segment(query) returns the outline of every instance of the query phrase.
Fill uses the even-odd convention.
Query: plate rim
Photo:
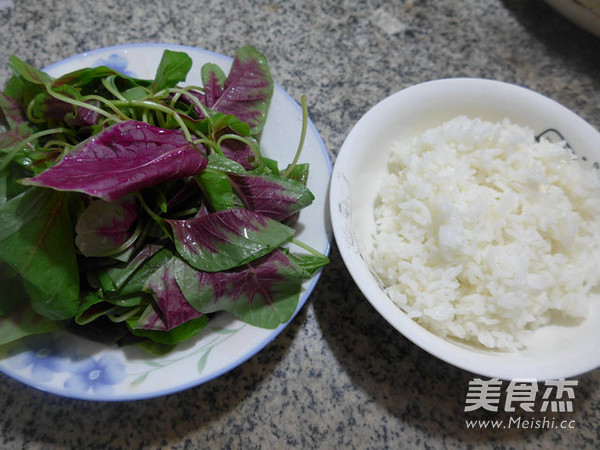
[[[160,397],[184,391],[207,383],[223,375],[240,366],[260,352],[281,334],[297,316],[307,302],[320,278],[323,271],[323,267],[306,282],[301,293],[296,310],[289,320],[273,329],[256,329],[265,334],[251,350],[237,356],[218,370],[206,375],[200,374],[193,379],[164,388],[155,389],[150,392],[132,392],[113,394],[99,394],[91,389],[81,393],[64,388],[36,381],[15,370],[8,367],[5,363],[5,358],[0,357],[0,373],[22,384],[43,392],[70,399],[106,402],[138,401]],[[151,42],[135,42],[102,47],[70,55],[43,68],[44,72],[57,70],[61,65],[69,64],[84,58],[131,50],[137,50],[148,48],[177,50],[207,55],[213,59],[232,62],[234,58],[211,50],[182,44]],[[308,117],[308,125],[318,145],[320,152],[316,152],[323,158],[324,167],[330,178],[333,169],[333,164],[322,137],[310,117]],[[333,237],[333,233],[327,205],[329,181],[325,184],[323,194],[325,203],[324,220],[326,246],[324,250],[320,250],[326,257],[330,253]],[[274,89],[288,101],[296,110],[301,112],[302,108],[289,93],[274,81]],[[237,320],[244,327],[256,328]],[[55,333],[48,333],[49,337]]]

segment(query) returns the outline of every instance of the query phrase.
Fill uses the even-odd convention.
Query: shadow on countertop
[[[526,443],[560,440],[560,430],[544,429],[526,429],[514,427],[499,429],[475,428],[467,430],[466,420],[504,420],[504,424],[519,417],[519,409],[513,414],[504,412],[502,402],[497,413],[481,410],[465,412],[466,398],[470,381],[479,376],[452,366],[428,354],[400,334],[380,316],[361,293],[348,273],[341,269],[342,262],[335,245],[332,252],[332,267],[323,273],[321,284],[336,287],[336,293],[328,297],[328,303],[315,301],[314,307],[323,335],[339,363],[355,384],[369,394],[375,402],[383,406],[400,421],[402,430],[396,432],[412,432],[417,435],[434,437],[432,442],[442,443],[446,446],[492,446],[514,445],[518,447]],[[592,415],[596,407],[590,397],[597,397],[600,370],[579,378],[574,405],[574,413],[558,415],[560,419],[575,420],[579,427],[586,427],[585,418]],[[504,389],[508,386],[508,382],[503,382]],[[520,414],[530,419],[532,415]]]
[[[542,0],[531,0],[527,1],[517,0],[502,0],[502,4],[525,29],[539,41],[543,43],[552,51],[558,53],[565,62],[579,66],[580,70],[595,72],[600,71],[600,37],[593,34],[581,28],[563,16]],[[600,76],[597,80],[600,87]]]
[[[223,442],[229,442],[232,448],[238,447],[245,433],[252,433],[252,423],[243,423],[245,418],[250,417],[256,408],[256,399],[248,400],[275,371],[298,332],[307,322],[305,306],[281,334],[250,359],[225,374],[202,385],[161,397],[125,402],[100,402],[71,399],[43,392],[22,384],[0,373],[0,397],[5,405],[5,416],[0,422],[4,435],[22,435],[24,447],[30,445],[34,448],[76,448],[99,449],[146,448],[200,448],[203,438],[220,448]],[[229,419],[223,419],[245,402],[249,402],[240,413]],[[0,449],[12,449],[10,441],[3,441],[0,433]],[[284,377],[286,373],[276,373],[275,377]]]

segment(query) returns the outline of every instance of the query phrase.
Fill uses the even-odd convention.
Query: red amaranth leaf
[[[16,125],[27,122],[27,118],[25,112],[20,104],[4,93],[0,91],[0,124],[4,125],[9,129],[13,129]]]
[[[207,63],[202,67],[201,71],[204,91],[204,95],[202,97],[204,104],[210,108],[212,108],[216,101],[222,94],[226,77],[225,75],[219,66],[213,63]]]
[[[237,52],[228,75],[224,83],[222,92],[211,93],[210,98],[215,102],[209,107],[224,114],[232,114],[250,126],[253,133],[257,133],[264,127],[274,87],[266,59],[262,54],[252,47],[242,47]]]
[[[256,164],[256,155],[247,144],[236,139],[224,139],[221,144],[221,149],[224,155],[230,159],[238,163],[247,170],[250,170],[254,168]]]
[[[76,237],[75,242],[81,253],[85,256],[96,256],[116,249],[123,245],[131,235],[130,229],[138,217],[139,206],[133,196],[126,196],[114,202],[107,202],[101,199],[92,201],[79,218],[76,225]]]
[[[212,273],[197,271],[181,261],[174,268],[175,279],[187,301],[197,310],[206,314],[219,311],[227,311],[244,321],[253,325],[266,328],[274,328],[290,319],[297,308],[301,284],[304,272],[280,250],[274,250],[269,254],[242,267],[232,270]]]
[[[197,269],[210,272],[226,270],[245,264],[252,260],[260,257],[291,239],[295,233],[294,229],[262,215],[246,209],[229,209],[203,215],[194,219],[182,220],[168,220],[167,222],[172,228],[176,247],[179,254],[191,265]]]
[[[310,190],[303,184],[292,179],[285,178],[268,175],[235,174],[231,173],[229,177],[248,209],[262,214],[275,220],[281,221],[291,216],[312,203],[314,197]]]
[[[59,190],[81,192],[109,201],[113,201],[127,194],[155,184],[194,175],[203,169],[208,163],[205,153],[186,140],[185,136],[181,130],[165,130],[142,122],[126,121],[114,125],[78,145],[55,165],[34,177],[22,180],[24,184],[48,187]]]
[[[159,311],[155,309],[148,309],[138,322],[136,327],[144,329],[151,329],[164,331],[168,331],[190,320],[201,317],[202,314],[193,308],[185,299],[182,292],[176,282],[172,268],[172,264],[168,263],[163,265],[147,280],[145,288],[147,291],[152,293]]]

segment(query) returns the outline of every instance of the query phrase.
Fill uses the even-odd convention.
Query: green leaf
[[[194,318],[168,331],[142,329],[136,328],[137,319],[131,319],[127,321],[127,323],[131,333],[139,337],[144,337],[160,344],[173,345],[191,338],[198,334],[202,329],[206,327],[208,320],[207,316],[202,316],[195,319]]]
[[[77,311],[79,296],[79,274],[72,233],[72,226],[69,208],[69,197],[59,192],[35,189],[16,197],[0,206],[0,218],[11,218],[5,222],[0,222],[0,260],[4,260],[23,278],[26,289],[31,299],[33,309],[38,313],[52,320],[61,320],[73,317]]]
[[[178,52],[169,50],[165,50],[163,54],[157,70],[156,75],[151,87],[152,92],[156,93],[162,90],[174,87],[180,82],[184,82],[192,66],[192,58],[184,52]]]
[[[31,222],[38,218],[39,214],[51,200],[53,196],[53,191],[46,189],[29,188],[28,190],[20,194],[4,204],[0,206],[0,242],[24,227]]]
[[[79,309],[75,317],[76,324],[85,325],[115,309],[115,306],[107,302],[95,292],[89,292],[83,299],[79,307]]]
[[[0,286],[2,286],[2,294],[0,297],[0,317],[6,315],[24,305],[28,303],[29,299],[23,283],[18,273],[7,264],[0,260]]]
[[[24,109],[19,103],[2,92],[0,92],[0,126],[5,125],[10,130],[14,130],[19,124],[26,124],[26,118]]]
[[[276,174],[278,175],[280,173],[277,161],[263,156],[261,156],[261,160],[263,165],[266,170],[267,173]]]
[[[139,347],[152,356],[159,357],[169,353],[177,346],[174,345],[164,344],[156,342],[150,339],[146,339],[138,343]]]
[[[30,172],[22,166],[16,164],[10,166],[10,170],[0,171],[0,205],[30,189],[30,187],[25,186],[18,182],[20,179],[30,175]],[[0,216],[0,228],[11,218],[1,215]]]
[[[37,94],[46,91],[46,85],[28,81],[22,75],[15,73],[9,80],[4,91],[4,93],[25,108]]]
[[[29,335],[38,334],[43,334],[57,330],[59,327],[56,322],[42,317],[30,308],[26,306],[0,318],[0,346],[17,340]]]
[[[146,279],[164,263],[172,257],[172,252],[157,245],[149,244],[142,249],[125,265],[114,266],[101,269],[97,271],[98,278],[105,293],[113,294],[117,293],[122,296],[129,295],[137,292],[141,292]]]
[[[329,258],[324,255],[303,255],[288,253],[288,257],[293,261],[301,268],[305,271],[305,278],[309,279],[320,269],[325,266],[329,263]]]
[[[7,173],[5,172],[0,171],[0,204],[3,204],[7,202],[8,198],[8,184]]]
[[[130,229],[138,218],[138,206],[134,195],[129,195],[112,202],[108,202],[100,199],[91,201],[88,206],[78,218],[75,229],[76,233],[75,244],[83,256],[99,256],[118,253],[128,241],[131,236]]]
[[[127,296],[109,297],[105,299],[107,302],[119,307],[121,310],[147,304],[152,301],[152,297],[148,294],[141,292],[136,292],[135,294],[131,294]]]
[[[122,286],[120,287],[119,294],[123,296],[131,295],[138,292],[141,292],[148,278],[161,267],[170,259],[172,258],[173,254],[169,249],[162,249],[155,254],[146,261],[135,272],[127,281],[122,279],[117,279],[117,284]]]
[[[196,177],[203,192],[214,211],[218,211],[233,208],[235,205],[231,183],[227,174],[220,171],[207,168]]]
[[[230,159],[225,156],[215,153],[213,153],[208,156],[209,161],[208,162],[207,169],[219,170],[223,172],[236,173],[241,174],[246,172],[246,169],[239,163]]]
[[[148,91],[145,89],[137,86],[122,92],[123,97],[127,100],[131,101],[142,100],[148,97]]]
[[[44,72],[19,59],[17,56],[11,55],[9,64],[14,72],[20,75],[27,81],[34,84],[45,85],[52,82],[54,79]]]
[[[224,87],[225,81],[227,76],[223,71],[217,64],[211,63],[207,63],[202,66],[201,71],[201,76],[202,84],[206,87],[212,85],[216,85],[216,89],[213,87],[213,91],[219,89],[222,90]]]
[[[23,77],[17,74],[13,74],[8,81],[4,90],[4,94],[8,96],[14,100],[22,105],[26,104],[24,101],[26,85],[30,84],[26,82]]]
[[[53,81],[52,86],[54,88],[65,85],[69,85],[75,88],[85,87],[96,81],[116,75],[119,73],[105,66],[100,66],[93,68],[83,68],[70,72],[59,77]]]
[[[292,179],[302,184],[306,185],[308,177],[309,171],[309,164],[305,163],[301,164],[296,164],[289,173],[288,178]]]
[[[250,136],[250,126],[246,123],[242,121],[232,114],[225,114],[211,110],[209,118],[210,120],[211,132],[215,134],[227,128],[234,130],[238,134],[242,136]]]

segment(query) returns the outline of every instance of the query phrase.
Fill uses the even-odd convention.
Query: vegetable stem
[[[307,244],[298,240],[294,238],[292,238],[289,242],[309,252],[310,253],[315,256],[321,257],[325,257],[325,255],[318,251],[313,248]]]
[[[138,313],[138,312],[142,310],[142,306],[138,306],[138,307],[132,309],[120,315],[112,314],[107,314],[107,316],[111,321],[115,323],[119,323],[124,322]]]
[[[115,122],[120,122],[121,120],[116,116],[111,114],[103,109],[87,103],[70,98],[52,90],[50,86],[47,86],[47,92],[53,97],[63,102],[70,104],[93,111]],[[106,104],[108,102],[101,97],[97,96],[90,96],[87,98],[93,98],[97,100],[101,99],[102,102]]]
[[[192,103],[200,109],[204,117],[209,117],[209,113],[207,108],[205,106],[196,96],[192,95],[190,91],[190,87],[182,89],[180,88],[172,88],[170,91],[180,95],[178,96],[184,96],[189,99]]]
[[[297,164],[302,150],[304,145],[306,134],[308,122],[308,116],[306,99],[305,95],[301,95],[302,121],[302,126],[300,139],[296,153],[294,158],[292,162],[285,171],[283,175],[285,178],[289,177],[294,168]]]
[[[115,78],[115,76],[113,75],[106,78],[102,78],[101,82],[102,82],[103,86],[114,96],[118,99],[121,100],[126,100],[124,96],[121,93],[116,87],[113,82]]]
[[[64,128],[55,128],[51,129],[40,131],[31,135],[25,139],[18,142],[5,156],[0,163],[0,172],[9,164],[19,151],[21,151],[25,146],[34,141],[44,136],[62,133],[69,133],[69,130]]]
[[[129,101],[115,101],[114,104],[119,106],[123,106],[144,107],[152,110],[159,111],[171,116],[175,119],[177,123],[180,127],[185,136],[188,141],[192,142],[193,138],[188,128],[183,121],[179,115],[176,111],[168,107],[154,102],[150,100],[139,100]]]
[[[220,137],[217,141],[218,146],[220,150],[221,144],[224,140],[229,139],[237,140],[244,143],[250,147],[250,148],[256,156],[257,160],[260,160],[260,152],[258,144],[253,140],[246,137],[241,136],[234,134],[227,134]],[[222,151],[219,152],[222,154]]]
[[[117,255],[128,249],[137,239],[140,236],[142,227],[138,221],[136,228],[130,237],[122,244],[118,247],[110,251],[105,252],[99,255],[94,256],[101,257],[108,257]]]

